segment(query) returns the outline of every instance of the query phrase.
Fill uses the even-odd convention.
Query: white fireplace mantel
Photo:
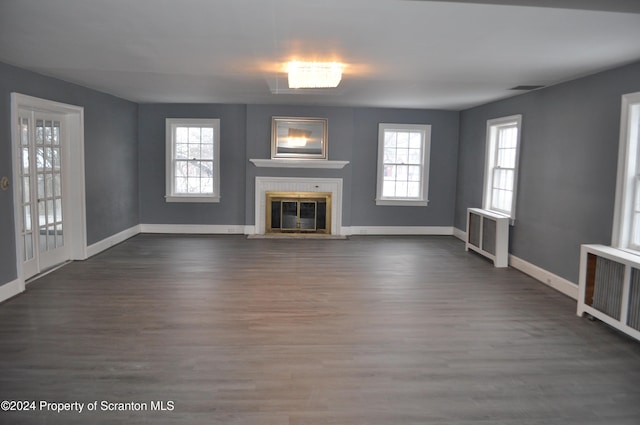
[[[299,178],[277,177],[269,177],[257,176],[255,182],[255,235],[265,235],[266,207],[266,193],[270,191],[287,192],[328,192],[332,194],[331,222],[331,235],[338,236],[342,235],[342,202],[343,180],[340,178]]]
[[[338,169],[344,168],[350,161],[325,160],[319,159],[298,159],[288,158],[286,159],[249,159],[255,166],[261,168],[265,167],[272,168],[315,168]]]

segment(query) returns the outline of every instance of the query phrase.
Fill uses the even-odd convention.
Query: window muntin
[[[487,124],[487,148],[485,170],[484,208],[496,212],[509,216],[512,220],[515,219],[515,209],[518,163],[521,120],[521,116],[517,115],[498,119],[489,120]]]
[[[219,200],[219,119],[167,119],[167,191],[166,198],[168,202],[215,202]]]
[[[640,92],[622,96],[622,109],[618,166],[618,177],[616,189],[616,202],[614,218],[614,231],[612,239],[613,246],[634,251],[640,251]]]
[[[378,184],[376,203],[380,205],[426,205],[427,201],[428,180],[428,160],[430,144],[430,125],[379,124]]]

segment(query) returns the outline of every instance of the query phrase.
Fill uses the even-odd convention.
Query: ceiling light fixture
[[[341,80],[344,65],[336,62],[310,62],[292,61],[287,64],[288,81],[289,88],[333,88],[337,87]]]

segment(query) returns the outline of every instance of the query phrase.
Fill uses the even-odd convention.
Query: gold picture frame
[[[272,134],[271,157],[273,159],[291,158],[302,159],[327,159],[327,138],[328,122],[326,118],[275,117],[272,117]]]

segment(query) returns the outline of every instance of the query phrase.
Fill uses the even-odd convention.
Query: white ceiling
[[[479,0],[473,1],[377,0],[0,0],[0,61],[106,92],[135,102],[289,104],[306,104],[461,109],[523,92],[508,90],[516,85],[550,85],[628,63],[640,60],[640,1],[636,0]],[[281,64],[294,58],[301,60],[339,60],[348,64],[339,88],[325,91],[289,90]],[[535,8],[512,4],[536,4]]]

